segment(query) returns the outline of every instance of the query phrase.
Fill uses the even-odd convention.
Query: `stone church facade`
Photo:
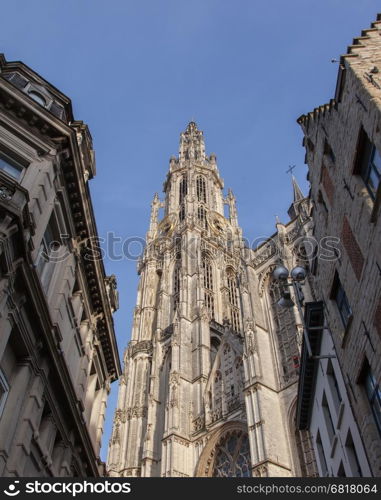
[[[280,285],[271,278],[275,265],[282,264],[291,269],[297,265],[308,265],[303,244],[304,238],[311,232],[310,201],[304,197],[293,177],[294,200],[289,211],[291,220],[287,224],[277,223],[277,232],[254,251],[245,245],[239,225],[235,199],[231,190],[223,197],[223,183],[218,170],[215,155],[206,155],[203,134],[192,121],[181,135],[179,157],[171,157],[162,202],[156,194],[151,205],[151,215],[146,248],[138,266],[140,276],[131,340],[124,354],[124,363],[108,456],[108,469],[111,476],[154,476],[169,477],[218,476],[315,476],[316,468],[308,431],[298,431],[295,422],[296,402],[302,332],[302,321],[296,308],[281,309],[277,304],[281,296]],[[308,279],[304,285],[305,299],[312,298]],[[159,221],[159,210],[165,213]]]

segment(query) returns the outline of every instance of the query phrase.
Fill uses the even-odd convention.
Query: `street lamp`
[[[304,281],[307,275],[307,272],[305,268],[300,266],[296,266],[298,267],[293,268],[291,272],[291,278],[295,281],[300,282]]]
[[[292,299],[290,289],[287,287],[293,286],[297,303],[299,309],[303,303],[304,297],[300,285],[305,279],[307,275],[306,269],[300,266],[298,266],[292,269],[291,274],[285,266],[278,265],[273,272],[273,278],[280,283],[281,286],[282,296],[277,303],[280,307],[289,308],[293,307],[295,304]],[[300,308],[298,312],[302,312]]]
[[[303,327],[303,334],[309,357],[315,359],[333,358],[337,356],[333,355],[327,355],[319,356],[313,355],[307,329],[304,318],[304,315],[302,307],[304,300],[304,296],[301,287],[307,276],[307,270],[301,266],[297,266],[290,271],[282,265],[278,265],[273,272],[273,276],[274,280],[278,281],[281,287],[282,296],[277,303],[280,307],[288,308],[292,308],[295,304],[291,297],[290,287],[293,287],[296,304],[299,312]]]
[[[275,280],[280,280],[282,281],[287,280],[288,276],[289,276],[289,272],[287,268],[283,266],[279,265],[280,266],[277,266],[273,272],[273,276]]]

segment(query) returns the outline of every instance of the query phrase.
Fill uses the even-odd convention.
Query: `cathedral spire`
[[[215,155],[205,156],[204,136],[193,120],[181,134],[179,158],[172,157],[164,186],[163,202],[156,193],[153,198],[147,242],[138,266],[139,282],[130,343],[125,355],[124,376],[120,381],[118,405],[108,457],[109,475],[171,477],[209,476],[220,477],[278,476],[296,474],[290,467],[294,460],[288,438],[289,422],[284,418],[286,401],[291,409],[297,389],[295,382],[291,393],[290,382],[296,381],[299,352],[296,322],[292,309],[285,316],[277,310],[281,292],[271,277],[271,266],[276,264],[278,244],[287,252],[286,237],[292,231],[278,222],[278,233],[258,252],[246,247],[238,224],[236,200],[231,189],[223,196],[223,182],[219,175]],[[294,210],[301,210],[306,200],[293,202]],[[279,346],[279,356],[274,356],[273,346]],[[296,219],[291,228],[301,230]],[[295,189],[297,200],[302,196],[302,191]],[[225,216],[225,205],[229,206],[229,215]]]
[[[186,132],[181,133],[180,139],[179,160],[205,160],[205,144],[203,134],[203,132],[198,129],[197,125],[194,121],[190,121],[185,131]]]

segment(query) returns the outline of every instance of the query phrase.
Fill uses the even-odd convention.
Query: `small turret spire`
[[[305,197],[300,188],[296,179],[294,175],[292,175],[292,182],[293,192],[294,202],[298,202],[304,199]]]
[[[305,197],[299,186],[297,181],[293,174],[292,176],[293,200],[288,210],[288,214],[291,219],[293,219],[299,214],[300,210],[300,206],[302,201],[305,200]]]
[[[236,204],[236,200],[232,190],[229,187],[228,192],[228,194],[226,198],[226,203],[228,204],[229,208],[229,215],[230,221],[233,226],[237,226],[238,224],[237,213]]]
[[[151,210],[150,223],[149,230],[147,235],[148,239],[153,238],[155,237],[158,226],[158,218],[159,210],[162,205],[159,198],[158,193],[155,193],[151,204]]]

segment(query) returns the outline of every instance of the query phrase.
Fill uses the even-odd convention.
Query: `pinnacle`
[[[294,202],[300,201],[305,198],[302,192],[294,175],[292,175],[292,184],[293,188]]]
[[[197,125],[195,121],[191,120],[188,124],[186,130],[186,132],[191,132],[198,131],[198,129]]]

